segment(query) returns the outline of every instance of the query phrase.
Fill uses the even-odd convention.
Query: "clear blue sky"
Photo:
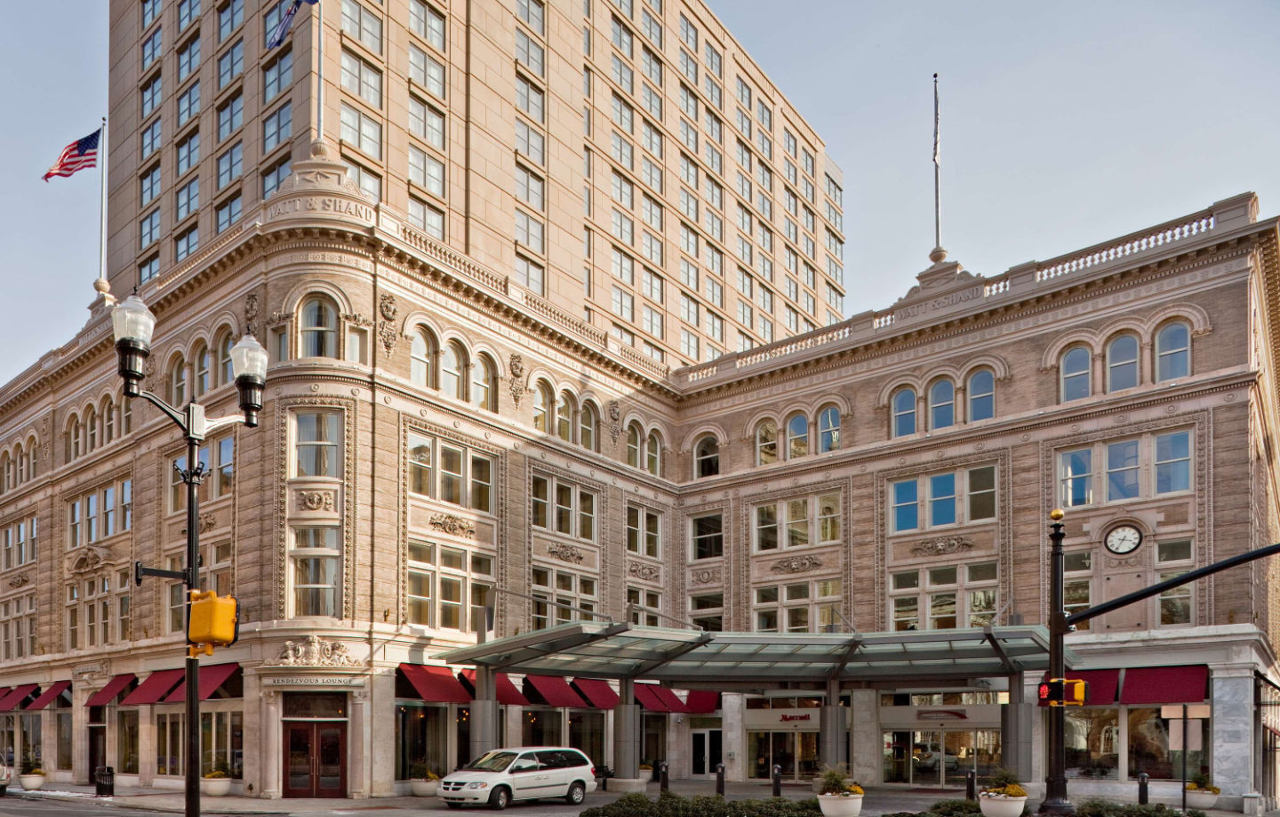
[[[1043,259],[1172,218],[1248,189],[1260,194],[1264,216],[1280,209],[1280,3],[1255,0],[1212,3],[1165,0],[1066,3],[818,0],[708,0],[714,10],[823,137],[845,176],[847,313],[888,307],[912,285],[932,246],[932,72],[942,75],[942,243],[969,271],[992,276],[1026,260]],[[38,3],[10,3],[0,46],[12,71],[2,96],[11,121],[0,133],[0,174],[6,193],[0,203],[7,319],[0,322],[0,382],[7,381],[47,350],[67,342],[86,319],[98,263],[98,171],[43,183],[39,177],[66,143],[93,131],[106,106],[107,0],[46,0]]]

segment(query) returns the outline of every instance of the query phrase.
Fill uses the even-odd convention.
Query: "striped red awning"
[[[241,665],[235,662],[225,664],[201,666],[199,672],[199,697],[201,701],[206,700],[216,692],[220,686],[228,680]],[[184,678],[164,699],[164,703],[178,703],[185,702],[186,682],[184,671]]]
[[[575,678],[572,685],[591,706],[600,709],[612,709],[619,702],[619,696],[609,685],[606,681],[596,679],[580,678]]]
[[[164,698],[185,675],[185,669],[168,669],[154,672],[149,676],[120,703],[124,706],[154,704]]]
[[[106,685],[91,696],[86,702],[86,706],[90,707],[106,705],[113,702],[124,689],[137,678],[132,672],[114,676]]]
[[[44,708],[71,686],[71,681],[65,680],[55,683],[47,688],[33,701],[25,707],[25,711],[36,711]]]
[[[406,663],[401,663],[399,669],[424,701],[446,703],[469,703],[472,697],[449,668],[441,666],[428,666]]]

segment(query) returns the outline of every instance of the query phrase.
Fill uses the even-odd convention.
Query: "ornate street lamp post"
[[[135,581],[146,575],[182,580],[188,592],[188,620],[190,615],[190,592],[199,589],[198,487],[205,474],[199,459],[199,446],[209,434],[221,428],[241,422],[251,428],[256,427],[262,404],[268,358],[266,351],[252,335],[246,334],[230,351],[242,415],[215,419],[207,419],[203,407],[193,399],[182,410],[170,405],[154,393],[140,389],[144,362],[148,355],[156,318],[137,295],[132,295],[112,309],[112,321],[119,363],[118,372],[124,380],[123,392],[126,398],[141,397],[154,405],[180,427],[187,445],[185,469],[177,469],[187,491],[186,550],[185,570],[175,571],[146,568],[135,562]],[[185,668],[186,737],[185,766],[185,817],[198,817],[200,810],[200,775],[199,666],[196,651],[188,646]]]

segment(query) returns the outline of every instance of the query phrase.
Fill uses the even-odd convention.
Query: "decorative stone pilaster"
[[[1242,809],[1243,796],[1257,790],[1257,782],[1253,778],[1254,762],[1261,748],[1254,745],[1253,713],[1254,675],[1251,666],[1225,668],[1211,667],[1212,711],[1211,723],[1213,755],[1213,782],[1223,790],[1216,808],[1237,811]]]

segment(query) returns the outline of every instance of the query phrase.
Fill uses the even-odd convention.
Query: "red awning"
[[[661,688],[657,684],[635,683],[634,688],[635,699],[644,709],[654,712],[668,712],[672,711],[667,703],[658,695],[657,690]]]
[[[25,711],[33,711],[40,710],[44,708],[71,686],[71,681],[70,680],[59,681],[50,686],[32,702],[25,707]]]
[[[93,694],[85,704],[89,707],[106,705],[113,702],[123,689],[137,678],[133,673],[125,673],[112,678],[105,687]]]
[[[499,704],[508,705],[527,706],[530,702],[517,688],[506,673],[498,672],[494,674],[496,697]],[[476,672],[472,669],[462,670],[462,676],[474,689]]]
[[[0,712],[8,712],[13,710],[24,699],[39,688],[39,684],[29,683],[20,685],[14,688],[0,699]]]
[[[685,707],[684,703],[671,689],[661,686],[655,686],[654,692],[664,703],[669,711],[675,713],[680,713],[685,712]]]
[[[1176,703],[1198,703],[1204,701],[1207,696],[1208,666],[1204,665],[1127,668],[1119,703],[1134,705]]]
[[[687,693],[683,711],[692,714],[704,714],[713,712],[719,708],[719,692],[711,690],[691,690]]]
[[[120,703],[125,706],[134,705],[154,704],[160,701],[185,676],[185,669],[171,669],[154,672],[149,676]]]
[[[532,686],[548,705],[555,707],[569,707],[582,708],[588,706],[583,700],[568,684],[564,678],[556,676],[525,675],[525,682]]]
[[[200,701],[206,700],[214,694],[221,685],[231,677],[240,665],[235,662],[225,664],[213,665],[200,667],[199,676]],[[185,702],[186,682],[184,669],[184,678],[164,700],[165,703],[180,703]]]
[[[429,666],[407,663],[402,663],[398,667],[423,700],[429,702],[454,703],[469,703],[472,697],[457,679],[449,668],[441,666]]]
[[[1069,679],[1083,679],[1087,685],[1087,696],[1084,706],[1115,706],[1120,669],[1099,669],[1097,670],[1067,670],[1065,676]],[[1038,701],[1039,706],[1047,707],[1048,701]],[[1047,672],[1041,680],[1048,680]]]
[[[592,706],[599,709],[611,709],[619,702],[619,696],[609,685],[606,681],[595,679],[575,678],[572,685],[583,698]]]

